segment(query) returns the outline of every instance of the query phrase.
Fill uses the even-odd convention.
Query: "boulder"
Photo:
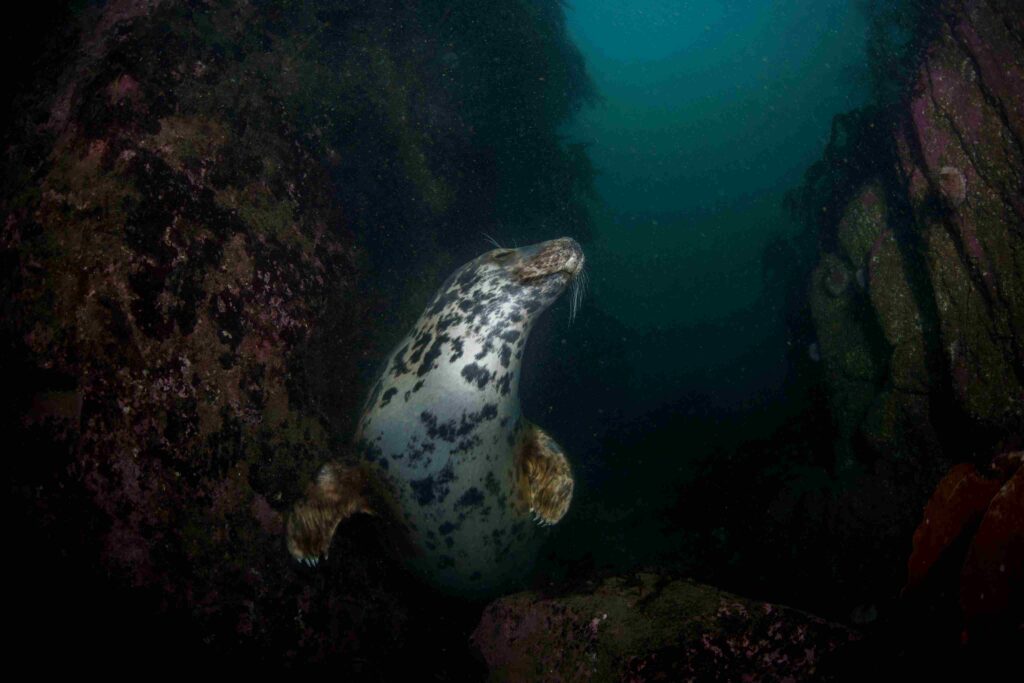
[[[588,96],[589,84],[580,58],[567,39],[561,7],[542,13],[516,2],[495,13],[490,6],[322,0],[295,3],[112,1],[100,3],[44,3],[34,24],[41,39],[17,48],[19,88],[5,112],[0,184],[0,341],[5,409],[0,413],[9,456],[15,547],[34,562],[18,568],[15,619],[26,625],[12,649],[30,657],[54,642],[76,659],[198,657],[336,663],[335,673],[391,680],[401,664],[383,655],[400,645],[421,649],[423,667],[443,678],[464,678],[470,658],[445,658],[435,641],[465,642],[462,622],[414,639],[416,619],[437,613],[435,598],[381,558],[371,530],[342,545],[316,573],[293,563],[283,544],[284,515],[319,465],[344,453],[367,389],[363,381],[460,257],[483,250],[482,228],[517,222],[494,200],[544,184],[544,200],[529,202],[530,220],[548,237],[547,220],[582,237],[589,161],[554,135],[558,125]],[[513,177],[501,160],[514,154],[529,160],[534,172]],[[532,106],[497,107],[510,99]]]
[[[843,451],[850,451],[850,439],[863,436],[875,457],[908,457],[930,468],[929,483],[967,447],[984,461],[1003,440],[1024,434],[1024,204],[1024,101],[1020,94],[1024,78],[1019,9],[1000,3],[960,0],[945,3],[934,37],[924,50],[907,102],[890,139],[895,167],[867,180],[842,212],[835,229],[837,249],[824,251],[812,279],[810,302]],[[853,288],[837,287],[842,269],[865,273],[866,297]]]
[[[820,678],[859,637],[853,630],[787,607],[742,598],[705,585],[650,573],[608,578],[591,586],[588,590],[552,597],[530,592],[503,597],[488,606],[471,638],[489,667],[489,681],[630,681],[687,680],[727,681],[750,680],[775,681]]]

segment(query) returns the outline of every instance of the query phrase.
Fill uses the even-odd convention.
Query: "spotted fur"
[[[558,444],[521,416],[518,389],[524,346],[535,319],[551,305],[581,271],[584,259],[578,244],[570,239],[560,239],[514,250],[497,248],[461,267],[442,285],[408,335],[395,347],[369,396],[356,433],[357,450],[369,478],[378,485],[415,548],[412,563],[436,584],[466,593],[485,593],[521,575],[532,561],[541,525],[557,522],[567,510],[572,491],[572,477]],[[292,553],[304,561],[310,556]]]

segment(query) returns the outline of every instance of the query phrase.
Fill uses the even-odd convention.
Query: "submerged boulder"
[[[702,584],[646,573],[608,578],[584,591],[556,597],[524,592],[497,600],[486,608],[472,638],[489,668],[491,681],[630,681],[687,680],[729,681],[748,680],[776,681],[821,678],[858,637],[854,631],[787,607],[745,599]]]
[[[938,324],[936,344],[940,349],[946,376],[941,382],[952,389],[955,404],[974,428],[998,438],[1009,433],[1024,434],[1024,172],[1024,64],[1020,9],[1000,8],[1001,3],[965,2],[951,5],[956,9],[929,50],[917,83],[919,92],[910,103],[910,115],[896,135],[899,171],[904,182],[921,248],[922,263],[933,295]]]
[[[969,452],[984,461],[1003,443],[1012,445],[1024,435],[1024,141],[1024,45],[1021,41],[1021,11],[1012,3],[965,1],[944,2],[934,39],[927,45],[906,103],[906,111],[892,132],[893,167],[869,180],[846,207],[835,229],[839,253],[824,253],[809,296],[840,437],[845,443],[863,436],[874,457],[906,457],[928,469],[931,484],[945,466]],[[866,296],[830,288],[838,259],[846,268],[865,268]],[[852,379],[862,382],[853,409],[849,409]]]
[[[1018,450],[1024,442],[1024,102],[1024,7],[1020,3],[973,0],[939,0],[913,5],[925,25],[916,35],[903,96],[838,118],[825,158],[810,170],[801,198],[805,222],[815,228],[816,265],[808,282],[807,307],[821,362],[811,370],[828,401],[831,429],[819,446],[824,466],[795,472],[778,497],[776,510],[825,510],[825,521],[775,513],[787,534],[817,537],[829,573],[851,601],[880,604],[883,619],[898,610],[896,596],[914,530],[934,487],[955,462],[985,468],[996,454]],[[978,577],[997,570],[991,567],[971,569]]]

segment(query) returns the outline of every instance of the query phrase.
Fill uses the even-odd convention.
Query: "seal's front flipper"
[[[562,449],[552,438],[536,425],[528,423],[525,436],[519,454],[521,480],[524,484],[531,511],[540,524],[549,525],[557,523],[565,514],[571,502],[574,485],[570,467]]]
[[[306,491],[306,497],[294,506],[287,523],[287,548],[294,558],[308,565],[316,565],[321,558],[326,558],[335,530],[340,522],[359,512],[374,514],[368,502],[366,475],[360,468],[346,466],[332,462],[324,465]]]

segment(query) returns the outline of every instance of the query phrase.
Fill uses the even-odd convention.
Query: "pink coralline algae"
[[[867,547],[886,546],[890,560],[906,545],[917,521],[907,518],[905,500],[926,501],[943,469],[970,453],[982,459],[1008,435],[1024,434],[1024,383],[1019,369],[1024,358],[1024,273],[1020,258],[1024,225],[1024,96],[1024,64],[1021,60],[1020,3],[973,0],[943,0],[927,44],[923,46],[904,100],[860,133],[864,141],[885,130],[879,144],[893,153],[894,165],[865,173],[848,191],[853,198],[823,231],[820,259],[808,298],[823,356],[830,415],[841,435],[833,453],[864,466],[863,487],[878,492],[869,510],[851,512],[859,525],[877,531],[864,539],[865,548],[836,550],[851,567],[867,555]],[[865,297],[836,296],[845,290],[839,267],[865,268]],[[868,497],[851,498],[851,508],[860,507]],[[887,571],[878,563],[878,577]]]
[[[547,598],[528,593],[505,597],[488,606],[472,638],[496,680],[537,681],[593,681],[616,680],[636,682],[666,680],[805,680],[814,676],[833,655],[859,638],[853,631],[782,606],[748,601],[698,584],[643,574],[629,579],[609,578],[590,592]]]

